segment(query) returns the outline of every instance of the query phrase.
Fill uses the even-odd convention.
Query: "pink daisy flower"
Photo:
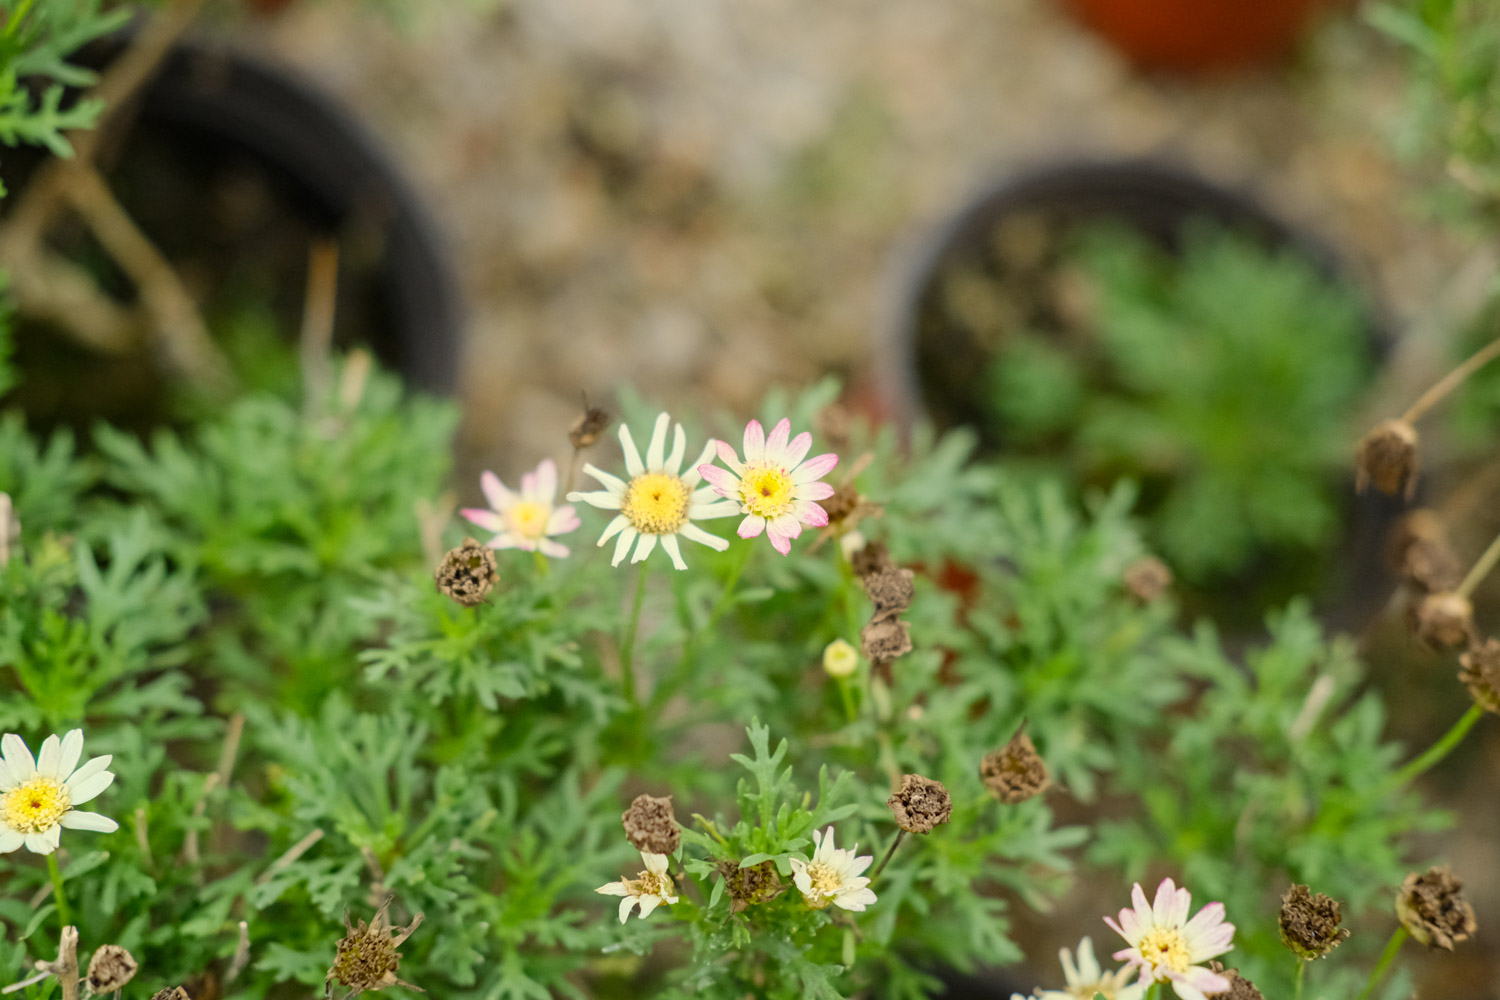
[[[1206,995],[1227,991],[1231,985],[1229,979],[1199,964],[1232,949],[1234,925],[1224,922],[1224,906],[1218,902],[1207,904],[1189,921],[1191,897],[1187,889],[1178,889],[1169,877],[1160,883],[1153,905],[1149,906],[1141,886],[1137,882],[1132,891],[1133,908],[1121,909],[1118,922],[1106,917],[1105,922],[1130,943],[1131,947],[1115,952],[1113,957],[1140,968],[1139,985],[1146,986],[1154,982],[1170,982],[1180,1000],[1206,1000]]]
[[[462,509],[461,514],[477,526],[496,533],[486,544],[495,549],[515,548],[528,551],[539,551],[545,555],[557,558],[568,557],[570,549],[549,537],[577,530],[581,523],[572,505],[554,506],[558,483],[557,467],[551,459],[544,459],[535,471],[523,474],[519,495],[508,489],[493,472],[485,471],[481,477],[481,487],[492,509]]]
[[[727,470],[707,463],[697,469],[718,495],[737,501],[745,517],[737,530],[740,537],[749,539],[765,532],[778,553],[789,554],[791,541],[800,535],[803,527],[825,527],[829,516],[817,502],[834,494],[834,486],[820,481],[839,461],[832,452],[803,461],[812,441],[810,433],[804,432],[789,441],[790,420],[783,418],[767,438],[759,421],[751,419],[744,433],[744,462],[740,461],[731,445],[723,441],[715,442],[719,458],[728,466]]]

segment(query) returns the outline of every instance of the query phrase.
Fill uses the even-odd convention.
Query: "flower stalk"
[[[1402,419],[1408,422],[1414,422],[1423,415],[1482,366],[1500,355],[1500,338],[1497,338],[1460,364],[1422,394],[1403,414]]]
[[[1367,1000],[1383,980],[1396,956],[1409,934],[1405,926],[1398,926],[1392,935],[1364,987],[1356,1000]]]
[[[1457,587],[1455,592],[1461,596],[1467,598],[1471,597],[1473,592],[1495,567],[1496,563],[1500,561],[1500,535],[1497,535]]]
[[[62,876],[55,852],[46,855],[46,860],[52,887],[54,901],[57,907],[59,919],[62,926],[66,927],[72,923],[70,911],[67,901]]]
[[[1484,714],[1484,707],[1473,703],[1460,719],[1435,743],[1426,751],[1408,763],[1392,776],[1390,783],[1392,788],[1402,787],[1443,760],[1463,739]]]
[[[621,644],[620,655],[623,694],[627,702],[633,707],[637,704],[636,690],[633,666],[633,654],[643,606],[650,563],[643,560],[640,565],[632,608]]]

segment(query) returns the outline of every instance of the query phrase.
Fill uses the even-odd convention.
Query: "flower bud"
[[[892,810],[897,826],[909,833],[924,834],[929,833],[937,826],[949,822],[952,811],[952,803],[948,792],[940,782],[916,774],[905,774],[902,779],[900,787],[888,800],[886,804]]]
[[[1365,435],[1358,444],[1356,451],[1356,490],[1362,493],[1371,483],[1382,493],[1389,495],[1404,494],[1408,500],[1414,494],[1419,462],[1419,437],[1414,427],[1407,420],[1385,420]]]
[[[656,797],[643,794],[637,796],[622,816],[622,821],[628,840],[639,850],[652,854],[671,855],[679,849],[681,838],[681,830],[676,820],[670,797]]]
[[[1399,920],[1417,941],[1430,947],[1440,947],[1452,952],[1454,943],[1468,939],[1478,928],[1473,908],[1461,895],[1462,885],[1445,865],[1431,868],[1421,876],[1411,872],[1405,879],[1396,897],[1396,912]]]
[[[841,637],[829,643],[823,653],[822,667],[828,675],[835,678],[846,678],[853,675],[858,667],[858,655],[855,649]]]
[[[1343,916],[1340,903],[1321,893],[1312,894],[1306,885],[1294,884],[1283,897],[1279,920],[1280,936],[1284,945],[1301,958],[1309,960],[1323,958],[1349,936],[1349,932],[1339,927]]]

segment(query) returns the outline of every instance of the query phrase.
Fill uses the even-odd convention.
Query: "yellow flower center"
[[[528,501],[523,501],[514,505],[507,514],[513,533],[525,538],[536,539],[544,537],[551,510],[545,505]]]
[[[790,474],[780,467],[765,465],[749,465],[741,480],[740,492],[743,512],[769,519],[773,519],[787,512],[795,500],[795,484]]]
[[[648,871],[642,871],[639,875],[636,885],[638,895],[653,895],[664,898],[672,894],[674,886],[669,876]]]
[[[808,866],[806,870],[811,884],[815,890],[822,892],[837,891],[842,885],[842,881],[836,869],[823,862],[814,862]]]
[[[54,778],[37,775],[6,792],[0,798],[0,818],[12,829],[24,834],[40,833],[52,829],[72,805],[67,789]]]
[[[1157,927],[1147,932],[1140,940],[1137,947],[1144,960],[1158,967],[1164,967],[1179,973],[1185,972],[1190,964],[1190,953],[1186,942],[1180,930],[1173,928],[1163,928]]]
[[[647,534],[674,534],[687,522],[690,503],[689,487],[678,477],[662,473],[644,473],[630,481],[622,501],[621,513],[637,531]]]

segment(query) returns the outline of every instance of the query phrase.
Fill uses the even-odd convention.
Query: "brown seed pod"
[[[1321,893],[1313,894],[1307,885],[1294,884],[1283,897],[1279,918],[1280,937],[1284,945],[1301,958],[1310,960],[1324,957],[1349,936],[1349,931],[1339,927],[1343,917],[1341,903]]]
[[[895,570],[896,566],[891,560],[885,543],[878,541],[869,541],[851,556],[850,561],[851,567],[856,576],[862,579],[882,572]]]
[[[1469,599],[1452,590],[1427,595],[1413,606],[1409,621],[1418,639],[1435,651],[1450,650],[1468,646],[1474,636],[1473,607]]]
[[[1356,490],[1362,492],[1372,483],[1378,491],[1389,495],[1403,494],[1408,501],[1414,493],[1419,466],[1419,436],[1412,424],[1405,420],[1395,419],[1381,422],[1361,439],[1356,449]]]
[[[191,998],[182,986],[165,988],[154,994],[151,1000],[191,1000]]]
[[[1138,558],[1127,567],[1122,577],[1127,591],[1137,603],[1144,605],[1154,602],[1169,588],[1173,581],[1173,576],[1169,567],[1158,558],[1149,555]]]
[[[863,576],[862,583],[874,606],[872,621],[882,621],[892,619],[908,609],[914,596],[914,574],[912,570],[891,568]]]
[[[1421,591],[1437,592],[1454,589],[1462,579],[1462,567],[1450,547],[1445,528],[1440,518],[1433,510],[1419,509],[1410,512],[1401,518],[1392,533],[1389,549],[1390,562],[1405,582]]]
[[[645,852],[666,855],[675,854],[681,843],[681,830],[676,820],[670,797],[657,797],[641,794],[634,799],[629,807],[622,815],[622,822],[628,839],[637,849]]]
[[[122,988],[133,979],[140,966],[128,950],[118,945],[103,945],[95,951],[89,962],[86,978],[90,990],[96,994],[111,993]]]
[[[1475,703],[1489,712],[1500,714],[1500,641],[1492,637],[1487,639],[1481,644],[1476,644],[1460,657],[1461,669],[1458,677],[1468,688]]]
[[[980,775],[989,792],[1006,805],[1019,804],[1043,792],[1050,784],[1050,777],[1044,762],[1037,753],[1034,744],[1024,731],[1019,731],[1004,748],[988,753],[981,762]]]
[[[388,897],[380,907],[370,923],[360,920],[357,926],[350,922],[349,913],[345,913],[347,935],[338,942],[335,959],[326,976],[326,982],[336,982],[348,988],[350,998],[366,991],[378,991],[392,985],[398,985],[419,992],[423,990],[396,977],[401,955],[396,949],[421,925],[424,914],[419,912],[405,928],[393,929],[387,913],[393,899]]]
[[[725,889],[733,901],[731,908],[732,912],[740,912],[749,906],[768,901],[777,897],[787,888],[776,869],[773,861],[767,861],[742,869],[737,861],[730,859],[721,859],[716,862],[716,869],[725,881]]]
[[[434,574],[438,590],[464,607],[472,607],[483,602],[499,577],[494,552],[471,537],[465,538],[462,545],[447,552]]]
[[[581,450],[591,446],[597,442],[612,421],[611,415],[606,410],[588,405],[585,399],[585,410],[577,416],[571,425],[568,434],[570,442],[575,450]]]
[[[898,827],[910,833],[925,834],[930,832],[937,826],[949,822],[952,812],[952,803],[948,792],[941,782],[914,774],[905,774],[902,779],[900,787],[887,801],[887,806],[891,809]]]
[[[1405,879],[1396,897],[1396,912],[1399,920],[1417,941],[1430,947],[1439,947],[1452,951],[1455,943],[1468,939],[1478,928],[1473,908],[1461,895],[1462,885],[1445,865],[1431,868],[1421,876],[1411,872]]]
[[[1240,975],[1237,969],[1225,969],[1221,963],[1215,961],[1210,964],[1211,970],[1223,976],[1229,980],[1230,986],[1228,990],[1213,994],[1205,995],[1212,1000],[1264,1000],[1263,994],[1251,982]]]
[[[909,633],[909,623],[897,619],[871,621],[861,631],[860,635],[862,652],[866,658],[873,662],[893,660],[911,651],[912,645]]]

